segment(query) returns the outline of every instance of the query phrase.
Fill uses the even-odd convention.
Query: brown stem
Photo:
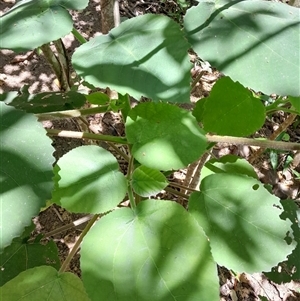
[[[86,226],[71,250],[66,259],[63,263],[59,270],[59,273],[62,273],[66,271],[72,259],[75,255],[78,250],[81,243],[84,237],[85,236],[96,221],[100,215],[101,214],[97,214],[93,216]]]
[[[287,146],[289,144],[286,142],[274,141],[282,132],[286,131],[286,130],[294,121],[297,116],[297,114],[290,114],[286,120],[281,124],[280,125],[277,130],[273,132],[269,138],[270,142],[277,143],[275,144],[279,143],[283,144]],[[257,159],[261,156],[265,149],[266,148],[262,148],[260,149],[259,149],[255,152],[249,157],[248,161],[252,164],[257,161]],[[289,150],[300,150],[300,144],[298,143],[292,143],[294,144],[296,148],[290,148],[288,149],[280,148],[278,149]],[[269,148],[277,148],[273,146]]]

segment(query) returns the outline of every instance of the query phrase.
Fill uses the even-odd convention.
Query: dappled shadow
[[[0,103],[1,108],[0,129],[0,140],[1,144],[0,155],[0,182],[1,216],[1,241],[0,248],[10,244],[12,239],[20,235],[23,231],[25,226],[29,225],[32,217],[37,215],[46,202],[51,196],[51,191],[53,187],[52,176],[53,178],[52,165],[54,159],[51,155],[51,140],[43,136],[43,130],[41,125],[32,116],[26,115],[22,112],[9,107],[3,103]],[[41,131],[35,130],[36,126],[41,127]],[[32,117],[32,123],[28,122],[28,117]],[[49,144],[47,147],[47,140],[49,140]]]
[[[123,200],[126,193],[124,189],[125,177],[115,168],[118,167],[117,160],[115,163],[109,162],[107,164],[107,156],[103,162],[100,160],[103,154],[99,146],[99,156],[98,161],[92,168],[92,159],[88,160],[89,159],[81,160],[73,169],[70,165],[70,158],[67,162],[69,166],[65,167],[66,163],[64,163],[63,171],[58,172],[59,178],[63,172],[64,175],[62,180],[60,180],[58,189],[54,188],[53,197],[54,201],[68,210],[75,213],[103,213],[113,209],[115,207]],[[58,169],[60,169],[60,163],[58,160]],[[101,167],[99,162],[102,162]],[[74,160],[77,158],[75,155]]]
[[[16,53],[10,50],[0,50],[0,93],[19,90],[23,85],[30,85],[29,89],[30,93],[35,93],[53,91],[59,91],[60,89],[59,84],[51,67],[43,55],[37,52],[32,53],[32,51]],[[75,26],[80,33],[87,39],[101,32],[100,17],[100,9],[99,0],[91,0],[87,8],[79,12],[77,11],[70,11]],[[62,38],[65,46],[67,55],[70,58],[75,48],[79,46],[79,42],[70,34]],[[13,6],[15,1],[7,2],[0,1],[0,15]]]
[[[186,34],[195,51],[202,59],[207,60],[221,71],[228,74],[245,85],[250,86],[257,90],[268,89],[264,92],[269,92],[286,93],[287,88],[278,86],[278,81],[282,80],[288,82],[289,77],[291,85],[289,93],[299,95],[299,73],[298,68],[300,56],[295,55],[297,52],[296,43],[300,44],[299,31],[299,20],[297,12],[295,8],[290,7],[290,18],[288,18],[288,5],[281,4],[284,9],[272,9],[272,3],[267,7],[265,1],[257,1],[255,7],[251,1],[232,1],[219,8],[215,5],[211,3],[210,14],[208,7],[203,7],[208,16],[206,20],[201,14],[199,3],[198,9],[194,10],[186,20]],[[293,37],[292,46],[288,47],[287,43],[288,36]],[[196,20],[198,15],[200,19],[198,22],[193,23],[191,16]],[[276,75],[277,79],[276,81],[274,70],[278,68]],[[264,84],[267,80],[269,85]],[[241,69],[241,65],[245,67]]]
[[[91,297],[95,299],[100,295],[105,299],[136,300],[177,301],[200,300],[215,300],[219,294],[219,289],[216,265],[211,255],[209,244],[205,235],[192,217],[179,204],[166,201],[147,200],[142,202],[132,211],[128,208],[123,208],[109,214],[97,223],[89,234],[93,237],[99,237],[94,242],[92,249],[88,248],[89,243],[83,242],[82,259],[82,278]]]
[[[132,152],[136,160],[145,165],[160,170],[165,170],[183,168],[200,157],[206,151],[207,141],[196,122],[188,111],[181,109],[174,105],[162,103],[141,103],[130,113],[130,118],[134,121],[126,123],[126,132],[129,143],[133,143]],[[135,113],[139,117],[134,118]]]
[[[239,176],[222,174],[215,181],[210,183],[215,175],[207,176],[206,186],[202,188],[201,192],[192,193],[189,203],[189,210],[199,221],[200,226],[204,227],[211,242],[213,247],[215,257],[218,264],[226,266],[239,273],[244,272],[253,273],[261,269],[269,269],[278,263],[276,260],[284,259],[283,255],[292,251],[292,245],[290,249],[284,239],[283,233],[279,231],[281,226],[288,228],[288,224],[278,219],[276,228],[273,220],[278,210],[278,217],[282,211],[276,205],[272,205],[267,192],[262,186],[262,184],[256,184],[248,188],[241,189],[245,184],[248,179]],[[237,185],[233,193],[229,188],[234,183],[234,179]],[[260,209],[256,206],[258,199],[261,199],[262,204]],[[246,201],[250,202],[253,199],[253,207],[246,203]],[[246,196],[252,191],[249,189],[253,189],[252,197]],[[257,189],[261,189],[260,193],[254,194]],[[249,185],[257,181],[249,181]],[[218,179],[220,183],[216,184]],[[222,175],[222,183],[220,179]],[[230,184],[226,183],[230,180]]]
[[[143,95],[156,100],[168,100],[174,102],[189,102],[190,63],[187,53],[189,47],[180,31],[179,27],[172,20],[165,18],[155,18],[151,16],[141,19],[142,17],[132,20],[131,24],[127,23],[127,29],[122,29],[117,28],[106,35],[97,39],[93,40],[88,44],[83,45],[74,55],[72,59],[72,63],[80,75],[84,77],[86,81],[97,86],[99,85],[112,87],[122,94],[127,93],[137,98]],[[156,27],[160,32],[156,37],[155,32]],[[177,39],[181,39],[179,44]],[[130,31],[133,26],[134,30]]]

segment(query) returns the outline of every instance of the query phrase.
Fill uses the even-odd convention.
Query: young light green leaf
[[[91,104],[104,105],[109,103],[110,99],[107,94],[98,91],[87,95],[86,94],[86,98]]]
[[[269,1],[242,1],[220,0],[216,1],[208,0],[199,2],[197,7],[192,7],[187,13],[184,20],[184,25],[187,37],[193,48],[201,58],[208,61],[225,74],[240,82],[245,86],[264,93],[268,95],[272,94],[300,96],[300,75],[299,36],[300,30],[299,9],[279,2]]]
[[[32,226],[26,227],[24,232],[21,237],[15,238],[9,246],[5,248],[2,254],[0,254],[0,263],[1,269],[0,286],[2,286],[7,282],[15,277],[20,273],[26,270],[37,266],[48,265],[53,267],[59,270],[60,264],[60,260],[58,256],[58,250],[56,245],[53,240],[43,244],[41,244],[38,239],[32,242],[28,242],[31,232],[35,229],[35,225],[32,222]]]
[[[85,301],[91,301],[87,295],[80,279],[70,272],[60,274],[53,267],[43,266],[26,270],[0,288],[0,292],[1,300],[10,301],[22,300],[23,301],[43,300],[54,301],[72,301],[76,300]]]
[[[258,179],[258,177],[252,165],[246,160],[234,155],[226,155],[218,159],[212,159],[205,163],[205,164],[201,171],[201,175],[200,180],[204,179],[207,176],[211,174],[220,173],[234,173],[247,175],[256,179]]]
[[[24,227],[30,224],[32,217],[38,215],[40,208],[45,205],[46,200],[50,198],[53,185],[52,179],[53,175],[52,170],[52,165],[54,161],[52,154],[54,150],[51,145],[52,141],[46,135],[43,127],[32,114],[28,114],[0,102],[0,156],[1,160],[0,169],[0,175],[1,183],[0,187],[1,203],[1,207],[0,230],[1,234],[0,245],[0,253],[8,245],[12,242],[13,238],[21,235],[24,231]]]
[[[165,188],[168,184],[168,182],[166,178],[160,171],[146,167],[147,166],[139,166],[139,167],[135,169],[132,175],[132,186],[135,192],[139,195],[143,197],[147,197],[155,195]]]
[[[140,202],[135,210],[124,208],[114,211],[103,217],[97,222],[86,236],[82,244],[81,259],[82,279],[91,300],[122,301],[134,300],[145,301],[178,301],[219,300],[219,287],[216,266],[210,252],[209,243],[202,230],[192,216],[182,207],[175,202],[152,200]]]
[[[78,74],[84,78],[87,82],[99,87],[109,87],[116,90],[122,94],[128,94],[138,99],[142,96],[146,96],[155,100],[161,100],[173,102],[189,102],[189,95],[190,71],[191,65],[188,59],[187,52],[190,46],[185,40],[179,25],[166,16],[146,14],[138,17],[133,18],[121,23],[118,27],[113,29],[106,35],[99,36],[80,46],[75,52],[72,59],[72,63]]]
[[[130,112],[126,122],[126,131],[128,142],[133,144],[132,153],[139,162],[147,167],[159,170],[166,170],[183,168],[200,157],[205,151],[208,144],[205,135],[198,125],[191,113],[176,106],[169,104],[148,102],[150,103],[142,103],[138,105]]]
[[[16,52],[34,49],[42,45],[58,39],[70,33],[73,27],[73,21],[67,9],[82,9],[86,7],[88,3],[88,0],[23,0],[17,2],[15,6],[14,6],[0,18],[0,48],[12,49]]]
[[[294,243],[288,245],[285,240],[287,233],[291,233],[291,222],[282,220],[279,216],[283,211],[278,198],[270,194],[259,181],[248,176],[235,174],[223,174],[212,174],[203,179],[200,186],[200,192],[196,192],[191,195],[189,202],[189,210],[198,222],[208,236],[211,244],[212,252],[214,258],[218,264],[226,267],[236,272],[244,272],[251,273],[263,271],[270,271],[273,266],[286,259],[287,255],[291,253],[295,247]]]
[[[257,130],[261,128],[265,120],[265,107],[259,99],[253,96],[252,92],[245,88],[239,82],[234,82],[228,77],[223,77],[216,82],[205,102],[204,107],[204,111],[202,117],[203,126],[206,131],[216,133],[220,135],[245,136],[252,134]]]
[[[119,166],[117,161],[111,153],[100,147],[92,145],[78,147],[72,150],[59,159],[57,164],[59,168],[55,168],[54,172],[59,174],[53,179],[57,181],[53,195],[53,201],[59,204],[71,212],[92,213],[104,213],[118,205],[124,199],[127,189],[127,182],[125,177],[119,170]]]

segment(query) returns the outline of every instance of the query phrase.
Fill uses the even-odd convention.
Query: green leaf
[[[101,92],[97,91],[99,92],[96,92],[86,95],[86,99],[92,104],[103,105],[108,104],[110,102],[110,98],[105,94]]]
[[[84,95],[73,91],[65,92],[67,93],[55,92],[48,92],[36,94],[29,94],[28,90],[28,86],[24,86],[20,92],[11,92],[5,93],[0,95],[0,100],[18,109],[23,110],[29,113],[41,113],[58,111],[69,110],[80,107],[84,104],[86,99]]]
[[[1,300],[12,301],[20,300],[25,301],[45,300],[50,301],[73,301],[75,300],[86,301],[90,300],[87,295],[80,279],[73,274],[68,272],[59,274],[53,267],[45,266],[37,267],[23,272],[0,288],[0,295],[3,299]]]
[[[182,207],[178,203],[167,201],[148,200],[142,202],[133,210],[126,208],[119,209],[103,217],[97,222],[86,236],[82,244],[81,258],[82,278],[87,291],[91,299],[96,301],[102,298],[107,301],[126,301],[131,300],[148,301],[178,301],[219,300],[219,288],[216,267],[210,252],[209,243],[201,228],[197,224],[193,217]]]
[[[201,171],[201,175],[200,180],[201,180],[208,176],[212,174],[219,173],[229,173],[233,174],[233,173],[246,175],[253,178],[258,179],[258,177],[252,165],[246,160],[234,155],[226,155],[218,159],[212,159],[206,162],[204,166]]]
[[[70,33],[73,27],[73,21],[67,9],[83,9],[88,5],[88,0],[23,0],[18,2],[13,7],[0,18],[0,48],[12,49],[17,52],[34,49],[42,45],[58,39]]]
[[[179,25],[172,20],[165,16],[148,14],[133,18],[122,23],[118,27],[113,29],[106,35],[99,36],[80,46],[75,52],[72,59],[72,63],[77,73],[92,85],[100,87],[109,87],[123,94],[127,93],[137,99],[144,96],[157,100],[161,100],[173,102],[189,102],[190,82],[190,71],[191,65],[188,59],[187,52],[190,46],[185,40]]]
[[[283,220],[279,217],[283,210],[278,198],[269,193],[258,180],[243,175],[233,174],[214,174],[207,177],[201,182],[200,191],[192,194],[189,201],[189,209],[191,213],[195,218],[208,236],[211,244],[212,252],[214,258],[218,264],[226,267],[236,272],[244,272],[251,273],[263,271],[270,271],[273,266],[286,259],[286,258],[296,246],[293,244],[288,245],[285,239],[288,232],[291,232],[291,223]]]
[[[135,192],[139,195],[143,197],[147,197],[155,195],[165,188],[168,184],[168,182],[166,178],[162,173],[157,170],[149,168],[145,166],[139,166],[139,167],[135,169],[132,175],[132,186]]]
[[[38,215],[40,208],[44,206],[47,199],[51,198],[51,191],[53,187],[52,179],[53,175],[52,170],[52,165],[54,161],[52,154],[54,150],[51,144],[51,139],[47,137],[43,126],[37,122],[37,118],[31,114],[20,111],[1,102],[0,103],[0,174],[1,183],[0,187],[1,203],[1,211],[0,228],[1,232],[0,251],[12,242],[13,238],[21,235],[24,231],[24,227],[30,224],[32,217]]]
[[[213,87],[210,94],[206,99],[204,106],[204,111],[202,117],[203,126],[206,131],[216,133],[220,135],[245,136],[252,134],[256,131],[261,128],[265,120],[265,107],[259,99],[253,96],[252,92],[245,88],[239,82],[234,82],[228,77],[220,78]]]
[[[296,248],[293,250],[292,254],[288,256],[288,260],[280,263],[277,267],[272,268],[271,272],[265,273],[268,278],[273,281],[277,283],[285,283],[289,282],[293,280],[300,280],[300,264],[299,260],[300,248],[300,209],[296,204],[294,200],[282,200],[281,203],[284,209],[281,217],[284,219],[289,219],[292,223],[292,227],[294,239],[296,240],[297,244]]]
[[[57,164],[59,168],[55,168],[54,172],[59,174],[53,179],[57,181],[53,195],[53,201],[59,204],[71,212],[92,213],[104,213],[116,207],[124,198],[127,190],[127,182],[125,177],[119,170],[119,166],[117,160],[111,153],[100,147],[92,145],[76,147],[58,160]]]
[[[293,97],[289,96],[288,99],[291,103],[295,110],[300,114],[300,97]]]
[[[183,168],[200,157],[205,152],[207,145],[207,140],[191,113],[176,106],[164,103],[154,103],[142,103],[138,105],[130,112],[125,125],[128,142],[133,144],[132,153],[137,161],[150,168],[161,170],[166,170]]]
[[[272,94],[300,96],[300,79],[299,32],[299,9],[282,3],[272,1],[239,1],[219,0],[217,1],[201,1],[196,7],[192,7],[187,13],[184,20],[184,25],[187,37],[192,47],[202,59],[206,60],[225,74],[230,76],[233,80],[241,82],[245,86],[250,87],[257,91],[260,91],[268,95]]]
[[[5,248],[2,254],[0,254],[0,263],[1,269],[0,286],[4,285],[7,282],[15,277],[20,273],[28,269],[38,266],[44,265],[48,265],[53,267],[59,270],[60,264],[60,260],[58,256],[58,250],[56,244],[52,241],[47,242],[47,244],[41,244],[38,240],[30,242],[27,241],[30,237],[30,233],[35,229],[35,225],[32,222],[32,226],[26,227],[24,232],[21,237],[15,238],[11,244]]]
[[[204,99],[199,99],[196,104],[192,112],[193,116],[195,116],[195,118],[196,118],[198,122],[202,122],[203,118],[204,108],[207,98],[202,98]]]

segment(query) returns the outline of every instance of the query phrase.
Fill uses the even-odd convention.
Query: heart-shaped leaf
[[[38,300],[61,301],[72,301],[76,300],[85,301],[91,301],[87,295],[80,279],[72,273],[60,273],[52,267],[46,266],[42,266],[26,270],[0,288],[0,295],[3,299],[2,300],[12,301],[17,300],[27,301]]]
[[[127,181],[125,177],[119,170],[119,166],[117,160],[111,153],[100,147],[92,145],[76,147],[59,159],[57,163],[58,167],[54,168],[56,185],[53,194],[53,201],[59,204],[71,212],[92,213],[103,213],[112,209],[120,203],[125,196],[127,189]]]
[[[133,144],[132,153],[139,162],[147,167],[159,170],[166,170],[183,168],[200,157],[205,151],[208,144],[206,138],[191,113],[174,105],[163,103],[156,103],[142,103],[138,105],[130,112],[126,122],[126,131],[128,142]]]
[[[139,195],[145,197],[147,197],[155,195],[165,188],[168,184],[168,182],[166,178],[160,171],[146,167],[147,166],[139,166],[139,167],[135,169],[132,175],[132,186],[135,192]]]
[[[0,48],[12,49],[17,52],[33,49],[50,42],[58,39],[66,35],[71,32],[73,25],[72,18],[66,9],[83,9],[88,5],[88,0],[23,0],[18,2],[10,10],[0,17]]]
[[[211,255],[208,240],[194,218],[182,207],[178,203],[167,201],[148,200],[140,202],[135,210],[124,208],[113,211],[100,219],[93,227],[83,240],[81,254],[82,280],[91,300],[122,301],[134,300],[145,301],[157,301],[219,300],[219,287],[215,263]]]
[[[178,24],[165,16],[148,14],[130,19],[122,23],[118,27],[111,30],[107,35],[99,36],[80,46],[75,52],[72,59],[73,66],[81,77],[82,76],[87,82],[99,87],[109,87],[116,90],[122,94],[129,94],[137,99],[142,96],[146,96],[155,100],[163,100],[173,102],[189,102],[190,64],[187,54],[189,47]]]
[[[54,161],[52,154],[54,150],[51,144],[51,139],[47,137],[43,126],[37,122],[37,118],[31,114],[26,113],[0,102],[0,156],[1,160],[0,169],[1,186],[0,184],[1,206],[0,231],[1,232],[0,249],[0,254],[4,247],[11,243],[13,238],[21,235],[24,231],[24,227],[30,224],[32,217],[38,215],[41,207],[45,206],[46,200],[50,198],[53,185],[52,179],[53,175],[52,170],[52,165]]]
[[[214,258],[218,264],[226,267],[236,272],[244,272],[251,273],[263,271],[270,271],[272,267],[284,260],[295,249],[295,244],[288,245],[285,240],[287,233],[291,233],[291,222],[280,219],[280,215],[283,211],[278,198],[269,193],[258,180],[243,175],[222,173],[208,176],[203,179],[200,186],[200,192],[193,192],[189,200],[189,210],[198,222],[208,236],[211,244],[212,252]]]
[[[269,1],[253,1],[209,0],[200,2],[197,7],[192,7],[187,13],[184,20],[184,25],[188,40],[194,49],[201,58],[208,61],[225,74],[240,82],[245,86],[264,93],[268,95],[272,94],[300,96],[300,73],[299,38],[300,30],[299,9],[279,2]]]

